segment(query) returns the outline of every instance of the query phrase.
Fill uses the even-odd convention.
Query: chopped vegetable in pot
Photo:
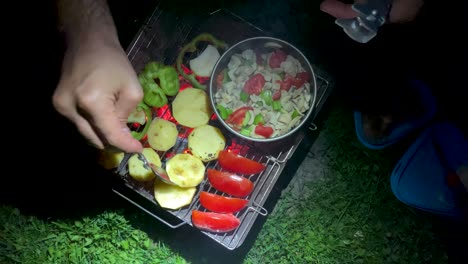
[[[256,54],[251,48],[240,53],[234,54],[228,63],[227,68],[222,71],[223,80],[218,83],[218,89],[215,95],[215,100],[222,119],[234,129],[244,135],[256,138],[268,138],[277,137],[285,134],[298,125],[310,107],[312,96],[310,92],[310,76],[297,59],[280,49],[264,54]]]

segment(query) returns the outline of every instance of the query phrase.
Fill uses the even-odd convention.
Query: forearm
[[[106,0],[57,0],[58,20],[60,30],[64,33],[68,45],[74,46],[80,44],[92,43],[98,40],[114,43],[118,43],[117,32]]]

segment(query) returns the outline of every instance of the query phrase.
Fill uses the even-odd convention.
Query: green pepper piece
[[[250,127],[245,127],[241,129],[240,133],[243,135],[248,136],[250,136],[252,131],[252,126],[248,126]]]
[[[245,114],[242,124],[242,126],[247,126],[251,118],[251,114],[250,111],[247,111]]]
[[[147,131],[149,128],[152,118],[152,114],[151,110],[144,102],[140,102],[137,106],[136,111],[144,111],[146,119],[145,125],[142,131],[139,132],[135,131],[131,131],[131,135],[137,140],[140,140],[146,135]]]
[[[280,101],[273,101],[272,106],[273,110],[278,111],[280,111],[282,109],[282,105],[281,105]]]
[[[159,70],[164,67],[164,65],[158,62],[152,61],[145,65],[145,68],[143,72],[144,72],[146,76],[152,79],[156,79],[157,78],[157,74]]]
[[[246,102],[248,101],[250,96],[249,94],[242,90],[240,93],[240,99],[242,102]]]
[[[147,77],[144,72],[143,72],[139,74],[138,77],[139,82],[142,87],[148,83],[149,81]]]
[[[192,73],[193,74],[186,74],[182,68],[183,60],[186,53],[192,53],[197,51],[197,46],[198,42],[202,42],[203,41],[211,43],[217,48],[225,49],[229,46],[224,42],[215,38],[213,35],[206,33],[202,33],[196,37],[189,43],[183,47],[179,53],[176,61],[177,67],[178,72],[196,88],[206,90],[206,85],[201,84],[196,78],[196,74]]]
[[[226,108],[219,104],[215,107],[217,108],[221,118],[224,120],[226,120],[228,117],[229,116],[228,111]]]
[[[298,115],[299,117],[299,112],[296,110],[295,109],[291,116],[291,119],[293,119],[297,117]]]
[[[170,66],[163,66],[156,74],[156,78],[159,79],[160,87],[166,95],[171,96],[172,96],[176,95],[180,88],[179,77],[177,72],[176,69]]]
[[[260,98],[264,101],[266,105],[270,106],[271,105],[273,101],[271,91],[269,90],[265,90],[260,93]]]
[[[263,124],[265,123],[264,120],[263,116],[261,114],[257,114],[254,119],[254,124],[257,125],[260,123]]]
[[[231,80],[230,78],[227,70],[224,70],[223,73],[223,84],[231,81]]]
[[[154,82],[152,83],[146,83],[143,88],[144,92],[144,97],[143,99],[146,104],[152,107],[161,107],[168,103],[167,97],[166,96],[162,89]]]

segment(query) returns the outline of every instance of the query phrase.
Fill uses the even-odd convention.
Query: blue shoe
[[[460,167],[468,165],[468,141],[463,135],[460,130],[450,123],[436,123],[424,131],[411,146],[396,165],[391,175],[391,187],[394,194],[399,200],[406,204],[419,209],[442,215],[453,217],[467,216],[468,210],[468,193],[465,188],[456,172]]]
[[[425,114],[417,119],[409,120],[401,123],[393,124],[390,134],[386,137],[377,141],[368,139],[365,135],[363,127],[363,122],[362,113],[358,111],[354,111],[355,128],[358,140],[365,146],[370,149],[378,150],[383,149],[397,142],[417,129],[426,126],[433,118],[436,112],[436,100],[427,86],[423,83],[417,80],[411,80],[411,87],[415,89],[419,96]]]

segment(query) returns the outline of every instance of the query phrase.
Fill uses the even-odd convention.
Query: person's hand
[[[389,23],[402,23],[409,22],[415,19],[424,3],[424,0],[393,0],[392,7],[389,14]],[[352,18],[357,17],[358,14],[353,10],[351,4],[346,4],[337,0],[325,0],[321,3],[320,8],[323,12],[327,13],[336,18],[341,19],[348,19]],[[357,0],[354,2],[367,2],[364,0]]]
[[[66,117],[76,125],[79,131],[91,144],[100,149],[109,147],[128,152],[141,152],[142,148],[141,143],[132,137],[126,123],[128,116],[136,107],[143,97],[143,93],[134,70],[117,39],[110,39],[89,38],[90,40],[80,41],[78,45],[69,47],[64,58],[61,78],[53,96],[53,104],[57,111]]]

